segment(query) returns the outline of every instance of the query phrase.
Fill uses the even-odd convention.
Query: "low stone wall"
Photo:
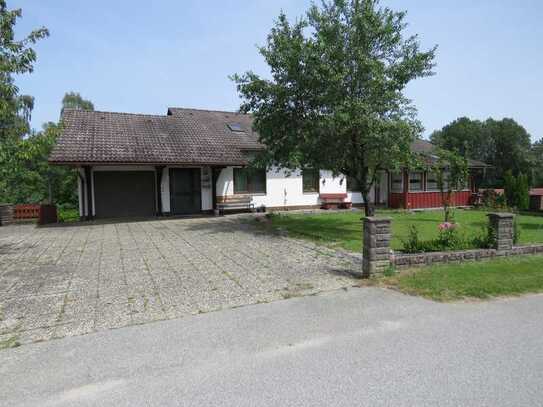
[[[514,234],[514,215],[509,213],[492,213],[488,215],[490,229],[493,235],[493,249],[480,249],[459,251],[431,252],[412,254],[395,253],[390,249],[391,231],[391,219],[368,217],[363,219],[364,238],[363,251],[362,274],[366,277],[376,274],[381,274],[391,265],[397,268],[410,268],[454,262],[483,260],[497,257],[532,254],[543,254],[543,244],[519,246],[513,246]]]
[[[411,254],[396,253],[391,254],[391,262],[396,268],[400,269],[413,268],[437,264],[442,264],[454,262],[469,261],[476,261],[485,260],[497,257],[534,254],[539,254],[543,255],[543,244],[537,245],[516,246],[507,250],[485,249],[480,249],[460,251],[434,252]]]

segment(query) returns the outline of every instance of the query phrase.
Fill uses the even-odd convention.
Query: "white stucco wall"
[[[253,194],[252,196],[255,207],[263,205],[275,208],[294,206],[315,206],[320,204],[319,193],[304,193],[302,179],[301,171],[294,171],[290,172],[280,169],[273,168],[267,172],[266,187],[266,194]],[[320,170],[320,193],[346,193],[346,182],[343,176],[334,177],[330,171]],[[233,167],[229,167],[222,170],[217,182],[217,196],[227,196],[234,195]],[[356,204],[363,202],[361,194],[348,192],[348,200]]]
[[[266,189],[266,194],[253,194],[252,197],[255,207],[263,206],[276,208],[298,206],[316,206],[320,204],[319,193],[304,193],[301,171],[287,171],[280,169],[272,169],[267,172]],[[343,176],[334,177],[330,171],[320,170],[320,193],[347,193],[347,200],[355,204],[364,203],[361,194],[357,192],[346,192],[346,182]],[[234,195],[233,167],[227,167],[221,171],[217,181],[217,196],[229,196]],[[201,194],[202,210],[212,210],[212,202],[211,169],[203,166],[201,177],[202,187]],[[161,186],[162,210],[165,214],[170,212],[170,182],[169,178],[170,168],[184,168],[182,167],[164,167],[163,172]],[[155,171],[154,166],[97,166],[92,168],[91,172],[102,171]],[[380,179],[380,186],[381,202],[386,202],[388,197],[388,180],[385,172]],[[78,184],[79,204],[80,216],[86,216],[86,202],[83,198],[83,185],[79,179]],[[92,185],[93,197],[93,215],[95,214],[94,205],[94,185]],[[84,178],[84,171],[80,168],[80,173]]]

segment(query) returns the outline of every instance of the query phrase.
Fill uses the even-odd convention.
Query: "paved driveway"
[[[0,347],[14,342],[25,343],[113,328],[291,297],[351,286],[354,282],[349,272],[356,272],[360,266],[325,249],[303,242],[263,233],[236,217],[185,219],[36,228],[32,225],[0,226]]]

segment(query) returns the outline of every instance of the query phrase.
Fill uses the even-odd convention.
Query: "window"
[[[439,191],[439,189],[438,174],[434,172],[428,172],[427,174],[426,189],[428,191]]]
[[[319,170],[307,169],[302,171],[303,187],[303,193],[319,192],[319,186],[320,174]]]
[[[244,132],[244,130],[241,124],[239,123],[230,123],[227,125],[229,129],[233,132]]]
[[[234,194],[259,193],[266,193],[266,171],[261,169],[238,168],[234,168]]]
[[[409,174],[409,191],[413,191],[415,192],[419,191],[423,191],[423,183],[422,181],[423,177],[423,173],[421,172],[413,172]]]
[[[403,192],[403,174],[401,173],[392,173],[391,176],[391,192],[397,193],[402,192]]]
[[[353,177],[347,176],[346,179],[346,185],[347,191],[352,192],[360,192],[360,188],[358,183]]]

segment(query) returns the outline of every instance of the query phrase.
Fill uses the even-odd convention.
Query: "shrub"
[[[513,176],[511,171],[507,171],[504,177],[505,196],[508,206],[522,210],[528,209],[529,205],[529,184],[528,177],[523,174],[519,174],[517,177]]]
[[[60,206],[58,208],[58,221],[61,222],[75,222],[80,220],[79,211],[80,210],[68,207],[64,207]]]
[[[402,241],[404,253],[416,253],[437,251],[460,250],[470,248],[472,243],[469,241],[459,232],[457,223],[444,222],[438,226],[439,231],[439,235],[436,239],[426,240],[420,240],[418,230],[414,225],[410,225],[407,239]]]
[[[481,234],[475,236],[472,240],[472,244],[474,248],[487,249],[494,247],[496,239],[496,235],[494,229],[489,222],[486,228],[482,228]]]
[[[519,217],[517,214],[514,218],[513,223],[513,243],[517,245],[520,240],[521,232],[521,227],[519,221]]]

